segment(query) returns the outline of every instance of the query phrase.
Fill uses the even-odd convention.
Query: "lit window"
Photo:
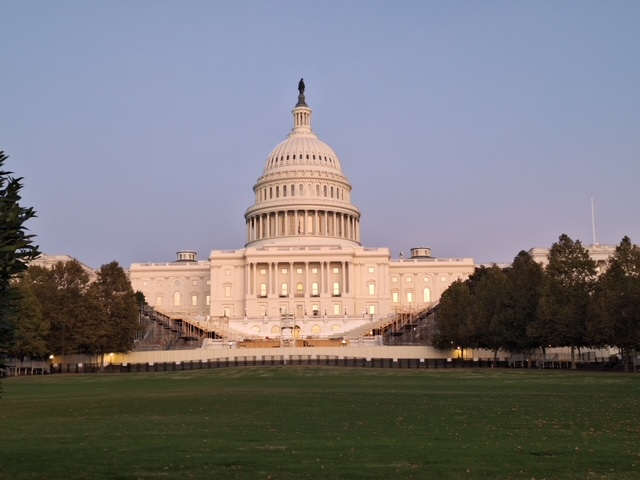
[[[312,268],[312,274],[316,274],[318,273],[318,269],[316,268]]]
[[[302,269],[300,268],[299,267],[296,271],[297,274],[302,274]]]
[[[431,300],[431,296],[430,289],[428,288],[424,288],[423,293],[423,301],[426,302],[430,302]]]
[[[312,295],[317,296],[319,294],[318,291],[318,283],[312,283]]]
[[[373,315],[374,313],[375,315],[376,311],[375,306],[372,305],[367,307],[368,309],[368,313]]]
[[[181,304],[181,293],[179,292],[175,292],[173,297],[174,305],[175,306],[180,306]]]
[[[281,296],[287,296],[288,294],[288,284],[286,283],[282,283],[281,290]]]
[[[398,278],[396,277],[392,277],[392,281],[393,283],[397,283],[398,282]]]
[[[266,269],[261,269],[260,272],[260,274],[265,275],[266,273]]]
[[[206,295],[205,299],[205,303],[208,307],[210,304],[211,299],[210,295]]]
[[[406,298],[407,296],[407,302],[409,303],[413,303],[413,292],[407,292]]]
[[[334,304],[333,307],[333,314],[335,315],[339,315],[340,313],[340,305],[338,304]]]
[[[339,296],[340,294],[340,287],[338,282],[334,282],[333,285],[333,295],[335,296]]]
[[[369,267],[368,269],[369,273],[374,273],[374,267]]]
[[[288,270],[285,268],[282,269],[282,274],[287,274]]]
[[[442,282],[446,282],[447,281],[447,277],[446,276],[442,276],[441,279]]]
[[[392,302],[394,303],[398,303],[399,299],[399,297],[398,292],[392,292]]]
[[[412,276],[411,278],[410,276],[406,278],[406,282],[410,283],[411,281],[412,283]]]
[[[375,284],[369,284],[368,287],[369,295],[375,295]]]
[[[298,283],[296,287],[296,293],[298,296],[302,296],[304,294],[303,285],[302,283]]]
[[[149,282],[146,280],[144,281],[143,282],[143,286],[148,286]]]
[[[339,272],[339,268],[335,267],[334,267],[332,271],[333,271],[334,274],[338,274]]]
[[[211,283],[211,281],[210,280],[206,280],[206,285],[210,285]]]
[[[262,283],[261,285],[260,283],[260,296],[262,297],[266,297],[267,295],[267,288],[266,283]]]
[[[230,276],[231,274],[231,270],[227,269],[226,271],[225,269],[225,274],[226,276]]]
[[[429,277],[424,277],[423,281],[426,282],[430,281],[429,280]]]
[[[193,306],[197,306],[198,302],[198,296],[196,295],[192,295],[191,298],[191,305]]]
[[[157,296],[156,299],[156,306],[158,306],[158,307],[162,306],[162,298],[161,296]]]
[[[192,282],[191,282],[193,286],[197,286],[198,282],[197,280],[192,280]]]

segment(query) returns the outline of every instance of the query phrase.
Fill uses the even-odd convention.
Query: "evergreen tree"
[[[36,216],[33,208],[25,208],[20,205],[20,191],[22,187],[22,178],[14,178],[11,172],[4,170],[4,163],[8,157],[0,150],[0,364],[6,352],[13,335],[13,324],[10,318],[18,296],[12,285],[12,280],[26,270],[28,262],[39,255],[38,247],[33,244],[33,235],[28,234],[24,223]]]
[[[610,259],[607,269],[598,279],[594,294],[593,308],[588,323],[589,335],[595,345],[600,346],[617,346],[621,351],[624,360],[625,370],[628,369],[628,357],[631,352],[640,350],[640,247],[632,244],[630,239],[625,236]]]
[[[572,368],[576,369],[575,356],[575,348],[587,345],[586,322],[596,275],[596,264],[579,240],[574,241],[564,234],[559,237],[559,241],[553,244],[549,253],[549,262],[545,270],[542,286],[538,317],[530,329],[534,337],[553,347],[561,347],[570,346],[571,352]]]

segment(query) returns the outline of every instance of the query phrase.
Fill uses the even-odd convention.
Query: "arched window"
[[[324,197],[327,197],[327,186],[325,185],[323,189],[324,193]]]
[[[296,287],[296,295],[299,296],[303,296],[304,294],[303,284],[300,282],[299,282]]]
[[[312,334],[319,334],[321,333],[321,329],[320,325],[316,325],[318,324],[312,326],[311,331]]]
[[[291,196],[295,196],[295,185],[291,185]]]
[[[283,187],[283,197],[287,197],[287,187],[285,184]]]
[[[431,302],[431,293],[429,288],[427,287],[425,287],[423,291],[423,301],[426,302]]]
[[[279,186],[276,186],[275,191],[276,198],[279,198]]]

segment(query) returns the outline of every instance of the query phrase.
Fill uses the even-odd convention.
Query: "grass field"
[[[4,379],[0,415],[3,437],[0,459],[0,479],[12,479],[345,479],[640,479],[640,375],[516,370],[400,370],[288,366],[284,367],[252,367],[169,373],[66,375]]]

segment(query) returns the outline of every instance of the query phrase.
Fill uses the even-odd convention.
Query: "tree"
[[[624,369],[628,370],[628,363],[627,358],[631,352],[640,350],[640,247],[632,244],[630,239],[625,236],[610,259],[607,269],[598,279],[594,293],[593,308],[588,323],[589,336],[596,346],[617,346],[621,351],[624,361]]]
[[[457,280],[442,294],[436,314],[436,320],[437,332],[434,338],[434,347],[442,349],[460,348],[464,357],[464,350],[469,347],[472,341],[471,330],[471,323],[475,314],[476,305],[475,300],[470,291],[469,286],[469,282],[464,282]]]
[[[37,246],[33,244],[33,235],[28,234],[24,223],[35,216],[35,211],[31,208],[25,208],[20,205],[20,191],[22,187],[22,178],[13,178],[11,172],[4,170],[4,163],[8,157],[0,150],[0,362],[5,353],[13,333],[13,323],[9,320],[18,296],[12,285],[12,280],[26,270],[28,262],[37,257],[40,253]]]
[[[470,323],[470,331],[473,347],[484,348],[494,352],[494,363],[497,358],[497,352],[506,345],[506,326],[508,322],[507,311],[508,277],[500,267],[494,265],[483,269],[480,278],[476,280],[476,273],[469,280],[476,285],[473,292],[476,302],[475,314]]]
[[[536,338],[547,341],[549,345],[557,347],[570,346],[571,352],[572,368],[576,369],[575,356],[575,348],[583,346],[587,344],[586,327],[586,321],[596,275],[596,264],[579,240],[574,241],[565,234],[559,236],[559,241],[553,244],[549,253],[549,260],[543,279],[538,319],[530,330]]]
[[[46,340],[49,332],[49,326],[43,314],[41,305],[36,296],[31,283],[23,278],[15,285],[20,294],[15,311],[12,316],[14,332],[14,337],[9,348],[9,352],[12,356],[20,358],[25,357],[29,357],[33,359],[43,359],[48,355],[49,351]]]
[[[99,306],[100,314],[95,316],[93,322],[96,333],[94,346],[95,354],[103,355],[108,352],[126,352],[132,349],[135,336],[139,328],[139,311],[137,298],[123,269],[114,261],[101,267],[98,273],[98,278],[91,286],[88,293]]]
[[[513,261],[511,266],[506,272],[509,279],[507,297],[508,311],[507,316],[509,321],[504,326],[504,348],[511,352],[524,352],[530,355],[532,350],[541,344],[529,335],[529,326],[535,323],[538,315],[538,305],[540,301],[541,288],[544,271],[541,265],[533,260],[530,254],[524,251],[520,251]]]
[[[47,343],[49,348],[52,353],[63,355],[81,353],[89,353],[90,347],[94,341],[95,331],[92,324],[92,320],[96,313],[97,306],[86,294],[89,288],[90,280],[89,275],[76,260],[65,262],[58,262],[49,269],[33,265],[29,270],[29,279],[33,284],[34,292],[40,303],[44,313],[49,320],[50,327]]]

